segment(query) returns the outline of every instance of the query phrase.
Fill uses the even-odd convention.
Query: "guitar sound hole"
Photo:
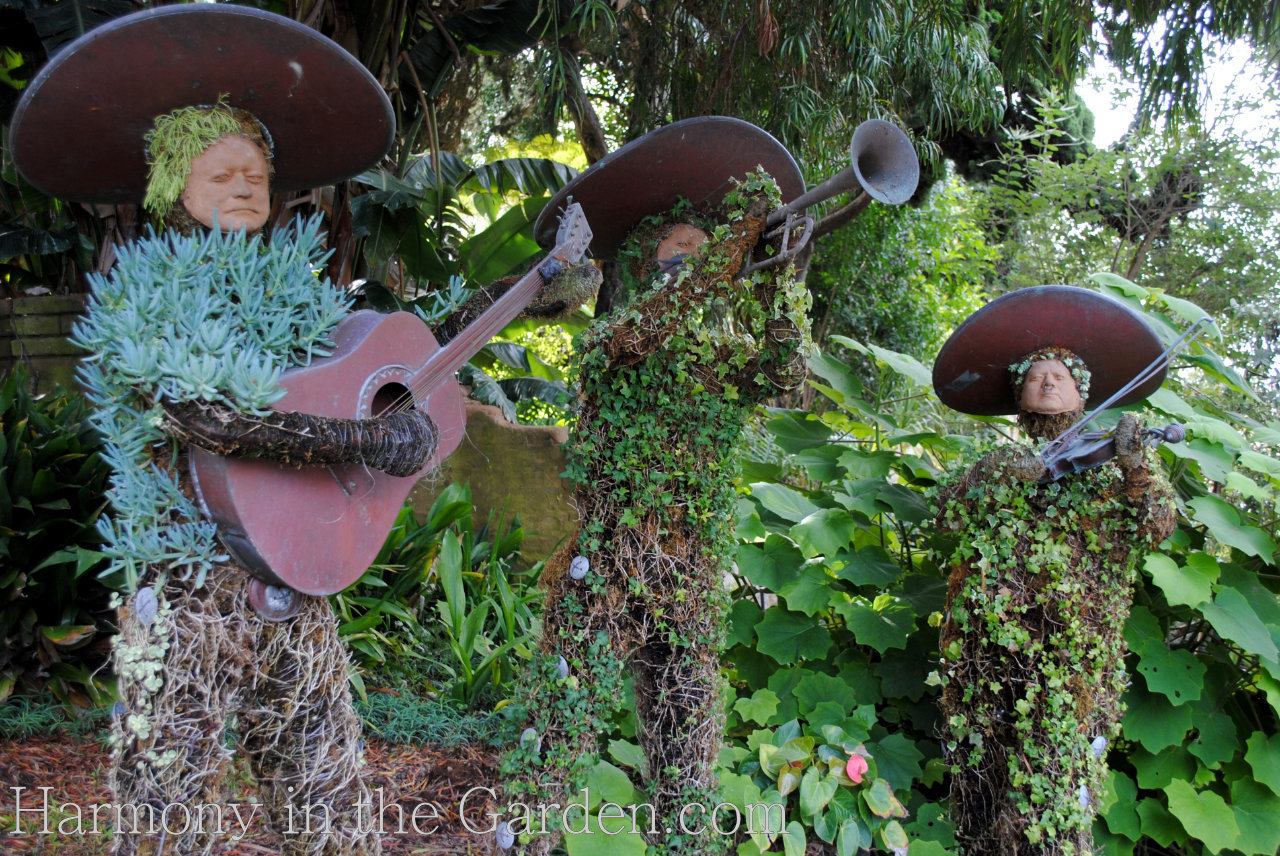
[[[414,401],[412,393],[405,385],[398,383],[389,383],[379,388],[371,400],[371,415],[375,417],[388,415],[395,412],[404,412],[412,407]]]

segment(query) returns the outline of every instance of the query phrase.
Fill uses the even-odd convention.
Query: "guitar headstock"
[[[575,264],[585,256],[593,236],[591,228],[579,203],[571,202],[565,209],[560,221],[556,239],[556,244],[547,257],[539,266],[539,271],[548,279],[568,265]]]
[[[555,255],[565,261],[575,263],[585,255],[593,236],[592,231],[580,204],[572,201],[566,208],[560,222],[557,234]]]

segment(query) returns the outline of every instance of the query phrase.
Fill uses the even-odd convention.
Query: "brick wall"
[[[84,295],[48,295],[0,300],[0,374],[5,374],[17,363],[25,363],[38,391],[45,391],[57,384],[70,388],[74,383],[75,366],[82,352],[67,340],[74,322],[84,310]]]

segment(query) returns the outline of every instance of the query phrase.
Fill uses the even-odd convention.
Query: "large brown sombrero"
[[[395,125],[391,104],[373,76],[353,57],[329,39],[292,20],[251,8],[200,3],[152,9],[118,18],[66,45],[33,79],[16,108],[12,122],[11,151],[21,174],[48,195],[87,202],[128,203],[142,200],[147,180],[144,138],[156,117],[181,107],[214,104],[225,94],[230,105],[252,111],[275,140],[275,189],[289,190],[319,187],[341,181],[375,164],[391,146]]]
[[[579,202],[594,234],[590,250],[599,258],[611,258],[634,226],[643,218],[670,210],[681,197],[689,200],[699,211],[716,205],[747,173],[764,170],[778,183],[784,202],[795,198],[805,191],[804,182],[797,164],[785,147],[767,132],[746,121],[730,117],[712,116],[681,120],[651,132],[614,151],[574,178],[544,207],[535,224],[535,238],[542,247],[554,246],[560,213],[569,202]]]
[[[1010,380],[1010,365],[1043,346],[1065,347],[1082,358],[1091,375],[1087,408],[1103,402],[1157,359],[1164,349],[1155,332],[1138,313],[1114,298],[1080,287],[1053,285],[1021,289],[996,299],[967,318],[942,347],[933,367],[933,388],[943,403],[956,410],[975,415],[1013,414],[1018,410]],[[1167,371],[1162,367],[1152,377],[1114,403],[1118,406],[1143,399],[1159,388]]]

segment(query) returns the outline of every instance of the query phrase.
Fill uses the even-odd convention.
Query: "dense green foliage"
[[[437,696],[467,709],[494,704],[506,691],[521,663],[529,658],[541,564],[522,570],[516,567],[524,535],[519,521],[490,520],[478,526],[473,524],[474,508],[468,486],[454,483],[443,490],[420,522],[410,503],[402,511],[373,564],[355,585],[331,598],[340,621],[339,633],[354,652],[358,669],[352,676],[367,704],[376,698],[364,690],[371,680],[415,694]]]
[[[996,252],[980,218],[983,195],[955,179],[938,184],[919,206],[872,206],[847,226],[821,239],[805,283],[814,296],[814,338],[836,355],[851,359],[867,381],[875,374],[866,359],[828,337],[839,334],[924,359],[972,311],[980,305],[987,290],[997,279]]]
[[[577,423],[567,446],[567,472],[582,521],[575,541],[553,556],[538,660],[517,697],[531,738],[508,751],[502,761],[505,794],[525,805],[550,806],[583,787],[597,760],[596,741],[622,706],[621,686],[626,673],[634,679],[636,716],[649,770],[641,785],[663,827],[647,833],[654,853],[705,854],[708,835],[676,827],[676,811],[714,791],[714,761],[720,745],[720,667],[726,600],[723,583],[732,536],[733,474],[738,437],[757,402],[802,382],[807,349],[806,294],[787,264],[734,278],[764,229],[767,212],[778,204],[777,186],[767,174],[752,174],[729,192],[716,212],[695,212],[687,203],[638,223],[617,255],[626,275],[625,301],[579,336],[575,344],[580,392]],[[702,229],[709,239],[695,256],[669,271],[661,269],[653,253],[675,224]],[[542,839],[517,815],[508,823],[523,852],[546,853],[560,828]]]
[[[482,63],[491,69],[490,92],[514,88],[538,126],[554,128],[558,105],[579,101],[574,85],[589,89],[608,138],[616,143],[669,119],[711,111],[744,116],[785,138],[815,174],[837,159],[853,123],[871,113],[895,114],[925,139],[919,150],[975,163],[1000,152],[995,124],[1015,129],[980,208],[955,184],[919,211],[872,211],[824,243],[810,274],[825,329],[881,345],[831,338],[829,353],[861,360],[852,369],[829,356],[817,360],[814,407],[772,414],[773,453],[752,464],[739,499],[737,573],[726,663],[733,685],[723,794],[730,803],[783,802],[791,825],[772,847],[797,855],[805,839],[831,841],[842,855],[863,846],[936,855],[950,849],[933,672],[943,592],[926,490],[959,462],[982,426],[937,413],[920,360],[977,291],[1079,279],[1105,267],[1152,288],[1110,283],[1131,299],[1168,313],[1181,295],[1237,315],[1216,350],[1275,388],[1280,316],[1275,295],[1274,188],[1263,177],[1275,146],[1240,146],[1200,132],[1133,139],[1122,149],[1081,160],[1056,150],[1087,117],[1065,116],[1048,90],[1069,84],[1086,54],[1095,17],[1115,57],[1144,69],[1147,107],[1191,105],[1206,38],[1243,34],[1273,40],[1263,3],[1133,4],[1028,3],[994,8],[930,4],[575,2],[504,0],[440,19],[422,7],[402,28],[391,5],[368,5],[359,33],[347,31],[364,61],[384,74],[391,45],[410,47],[397,106],[418,110],[417,87],[436,100],[404,137],[438,144],[461,125]],[[1280,608],[1276,608],[1277,443],[1274,402],[1258,401],[1214,350],[1197,347],[1172,386],[1153,396],[1151,421],[1186,420],[1193,439],[1159,453],[1181,497],[1181,528],[1143,567],[1129,624],[1130,714],[1112,747],[1096,839],[1108,852],[1275,853],[1280,839],[1272,818],[1280,811]],[[522,649],[530,595],[499,572],[505,555],[478,533],[439,528],[435,510],[424,525],[403,518],[381,563],[355,590],[337,598],[347,636],[367,667],[381,670],[425,644],[447,664],[430,688],[476,706],[488,703]],[[399,170],[367,174],[354,221],[369,274],[412,299],[421,284],[433,318],[491,277],[516,270],[534,251],[528,231],[538,200],[500,212],[501,187],[542,199],[568,177],[552,165],[512,164],[530,183],[507,183],[445,156],[403,160]],[[84,267],[101,222],[26,188],[5,161],[0,251],[6,288],[74,287],[70,254]],[[624,730],[607,739],[611,759],[588,774],[596,802],[637,800],[644,757]],[[567,846],[573,855],[634,852],[630,839],[573,834]],[[543,77],[538,87],[500,58],[478,58],[476,49],[507,54],[543,40],[544,52],[516,60]],[[605,662],[599,683],[564,701],[568,707],[593,691],[617,701],[616,663]],[[9,88],[37,67],[41,52],[23,47],[16,77],[0,72]],[[86,563],[60,561],[41,570],[79,575],[78,588],[89,585]],[[525,373],[518,350],[495,348],[486,357]],[[92,620],[63,611],[51,620],[73,631],[64,644]],[[515,407],[516,384],[494,384],[493,401]],[[772,836],[764,832],[741,844],[743,856],[764,848]],[[34,508],[88,522],[97,508],[73,513]],[[471,238],[473,211],[492,224]],[[529,375],[550,375],[525,354]],[[874,374],[875,361],[904,370]],[[570,113],[588,130],[580,102]],[[1143,31],[1172,34],[1147,43]]]
[[[308,22],[349,49],[387,88],[400,119],[397,155],[405,165],[408,152],[477,152],[501,139],[560,133],[560,119],[568,114],[593,161],[615,146],[671,120],[716,113],[747,118],[772,132],[793,150],[813,177],[843,161],[844,144],[857,121],[875,115],[895,116],[918,137],[919,152],[941,172],[940,153],[983,175],[1007,129],[1016,136],[1038,124],[1053,93],[1068,93],[1091,57],[1105,52],[1123,68],[1140,71],[1149,116],[1168,109],[1194,115],[1211,49],[1224,41],[1248,37],[1266,49],[1277,42],[1266,4],[1255,0],[1094,4],[1065,0],[989,5],[903,0],[894,3],[709,1],[501,0],[481,5],[430,3],[407,9],[389,2],[326,3],[308,13]],[[113,237],[137,237],[137,223],[129,216],[110,222],[53,200],[24,184],[5,160],[0,196],[0,280],[7,290],[79,287],[76,271],[110,264],[110,251],[93,260],[94,251]],[[114,0],[72,3],[30,3],[7,10],[0,48],[0,116],[59,45],[135,6]],[[337,217],[330,237],[342,275],[355,275],[352,221]],[[1090,125],[1087,110],[1072,118],[1060,159],[1070,161],[1087,146]],[[409,266],[423,261],[422,241],[402,246]],[[361,190],[344,186],[335,197],[341,207]],[[392,242],[425,225],[402,223]]]
[[[796,468],[791,487],[767,482],[753,486],[754,516],[745,518],[755,538],[739,552],[739,567],[752,587],[779,595],[780,602],[762,611],[754,601],[738,601],[735,630],[744,645],[728,657],[741,677],[738,703],[746,745],[741,767],[761,793],[797,789],[801,818],[810,817],[814,834],[830,841],[852,822],[849,840],[867,840],[873,830],[888,849],[894,847],[893,804],[873,799],[871,786],[853,790],[816,763],[862,745],[871,757],[872,773],[886,780],[912,817],[902,827],[919,839],[912,852],[941,852],[950,844],[933,698],[943,580],[930,554],[932,511],[917,491],[959,464],[954,453],[968,441],[899,423],[863,399],[846,370],[827,359],[815,365],[835,409],[820,417],[797,413],[782,415],[770,425]],[[1178,393],[1197,389],[1177,384],[1154,397],[1155,416],[1186,419],[1195,440],[1162,451],[1188,513],[1176,535],[1148,560],[1127,630],[1132,678],[1121,739],[1108,756],[1112,767],[1096,837],[1109,853],[1130,853],[1144,836],[1192,852],[1230,847],[1249,853],[1272,853],[1280,840],[1257,820],[1280,807],[1280,793],[1265,785],[1277,714],[1275,641],[1280,637],[1273,541],[1279,468],[1248,442],[1274,444],[1276,429],[1221,410],[1203,396],[1188,404]],[[765,744],[813,749],[786,782],[750,750]],[[1246,487],[1253,496],[1241,514],[1222,499],[1239,499],[1229,484]],[[1220,372],[1208,348],[1198,348],[1192,362]],[[1160,308],[1162,296],[1130,290]]]
[[[60,390],[38,397],[31,393],[26,372],[18,368],[0,381],[0,702],[14,691],[50,690],[64,703],[86,706],[108,697],[110,681],[95,673],[107,656],[102,642],[110,612],[107,603],[111,589],[96,576],[105,564],[95,523],[107,504],[104,496],[109,470],[99,454],[101,440],[89,424],[88,409],[80,396]]]
[[[396,292],[413,297],[434,283],[440,286],[460,276],[468,289],[480,288],[503,276],[520,271],[540,251],[533,237],[533,223],[551,195],[576,175],[576,170],[554,161],[535,158],[505,158],[476,167],[449,153],[409,156],[397,171],[372,170],[355,179],[368,190],[353,201],[355,237],[365,237],[365,256],[372,277],[397,284]],[[518,196],[518,204],[511,206],[509,196]]]

